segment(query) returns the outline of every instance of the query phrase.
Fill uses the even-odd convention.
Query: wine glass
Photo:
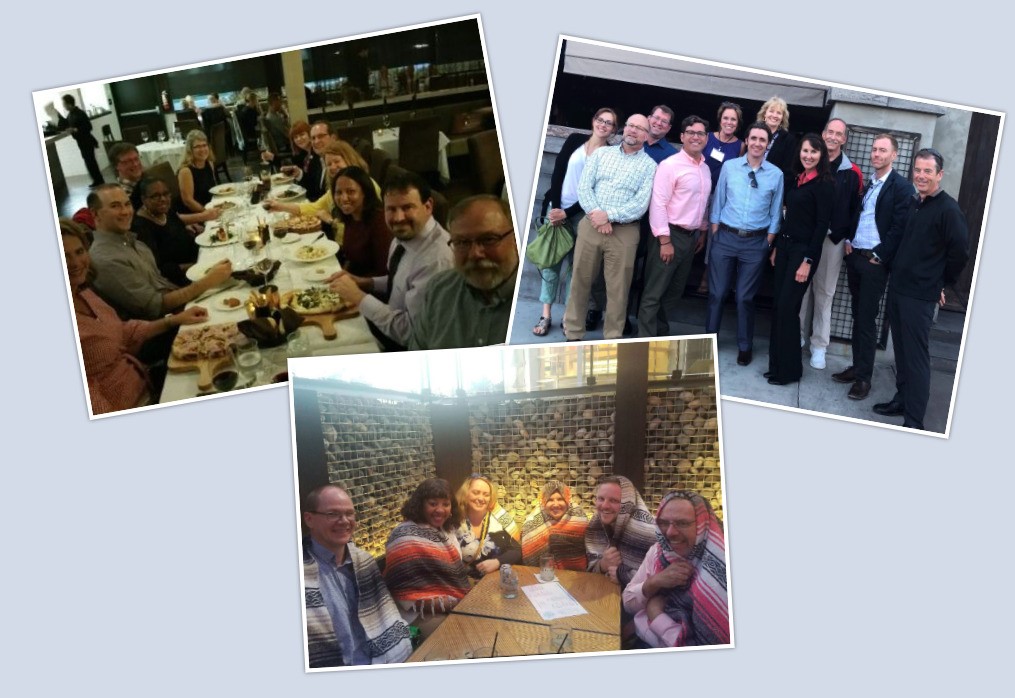
[[[148,142],[150,137],[149,133],[147,129],[145,129],[141,131],[141,138],[144,144]]]
[[[231,351],[227,356],[224,363],[220,364],[212,378],[212,385],[216,392],[227,392],[232,390],[236,387],[239,380],[239,373],[235,364]]]
[[[157,139],[160,143],[164,143],[167,139],[167,135],[165,131],[163,130],[159,130],[157,135]]]
[[[252,266],[255,258],[258,247],[262,244],[260,233],[256,227],[248,227],[244,232],[242,240],[243,247],[248,251],[248,266]]]

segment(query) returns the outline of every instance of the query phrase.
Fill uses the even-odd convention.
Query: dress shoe
[[[763,377],[767,379],[771,378],[774,374],[774,373],[775,372],[770,370],[763,373]]]
[[[588,310],[586,317],[585,324],[586,331],[593,331],[597,329],[602,320],[603,314],[601,310]]]
[[[826,350],[822,348],[812,348],[810,362],[810,366],[815,369],[822,370],[826,368],[826,362],[825,360]]]
[[[767,382],[771,385],[782,386],[797,382],[796,380],[791,380],[785,381],[779,379],[773,375],[774,376],[769,377]]]
[[[750,364],[752,360],[752,350],[740,350],[738,353],[737,364],[741,366],[746,366]]]
[[[871,384],[869,381],[857,380],[856,379],[847,395],[849,399],[856,400],[864,400],[868,395],[871,388]]]
[[[851,366],[838,373],[833,374],[832,378],[835,382],[842,383],[852,383],[856,381],[855,374],[853,366]]]
[[[904,412],[904,404],[900,401],[894,399],[885,403],[878,403],[873,406],[873,411],[877,414],[884,416],[901,416]]]

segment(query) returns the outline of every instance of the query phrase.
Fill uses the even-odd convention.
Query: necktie
[[[394,279],[401,261],[405,253],[406,249],[404,245],[398,243],[389,261],[389,268],[387,286],[387,294],[390,299],[393,288]]]

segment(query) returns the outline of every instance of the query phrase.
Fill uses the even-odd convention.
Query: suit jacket
[[[882,242],[873,250],[885,265],[890,264],[897,250],[904,230],[911,201],[915,194],[914,186],[893,168],[879,193],[875,208],[875,223]],[[862,208],[862,204],[857,210],[849,240],[854,238]]]
[[[306,196],[308,201],[315,201],[327,193],[324,174],[326,170],[323,157],[322,157],[313,152],[309,167],[300,181],[300,185],[306,189]]]

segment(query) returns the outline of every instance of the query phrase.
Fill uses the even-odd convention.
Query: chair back
[[[358,139],[366,140],[372,147],[373,139],[372,127],[365,125],[336,127],[337,122],[332,124],[333,132],[335,132],[340,139],[354,145]]]
[[[497,131],[492,129],[469,137],[467,141],[473,178],[480,193],[500,195],[505,181]]]
[[[139,127],[126,127],[122,129],[124,141],[137,145],[141,145],[145,142],[141,135],[142,132],[149,130],[147,126],[141,126]]]
[[[201,124],[198,120],[180,119],[176,120],[176,125],[182,137],[186,138],[188,133],[193,130],[201,130]]]
[[[223,171],[225,174],[225,179],[231,181],[227,165],[228,157],[227,140],[226,133],[227,125],[225,121],[221,121],[213,124],[209,135],[211,148],[214,156],[216,172]]]
[[[438,171],[438,144],[439,120],[436,116],[403,122],[399,127],[399,166],[424,176]]]
[[[375,181],[383,184],[388,174],[391,159],[387,152],[382,149],[377,148],[373,148],[369,159],[370,167],[370,175]]]
[[[179,200],[180,194],[178,177],[176,172],[174,172],[172,166],[169,162],[164,161],[156,164],[146,169],[144,175],[148,177],[158,178],[167,184],[173,197],[174,206]]]

